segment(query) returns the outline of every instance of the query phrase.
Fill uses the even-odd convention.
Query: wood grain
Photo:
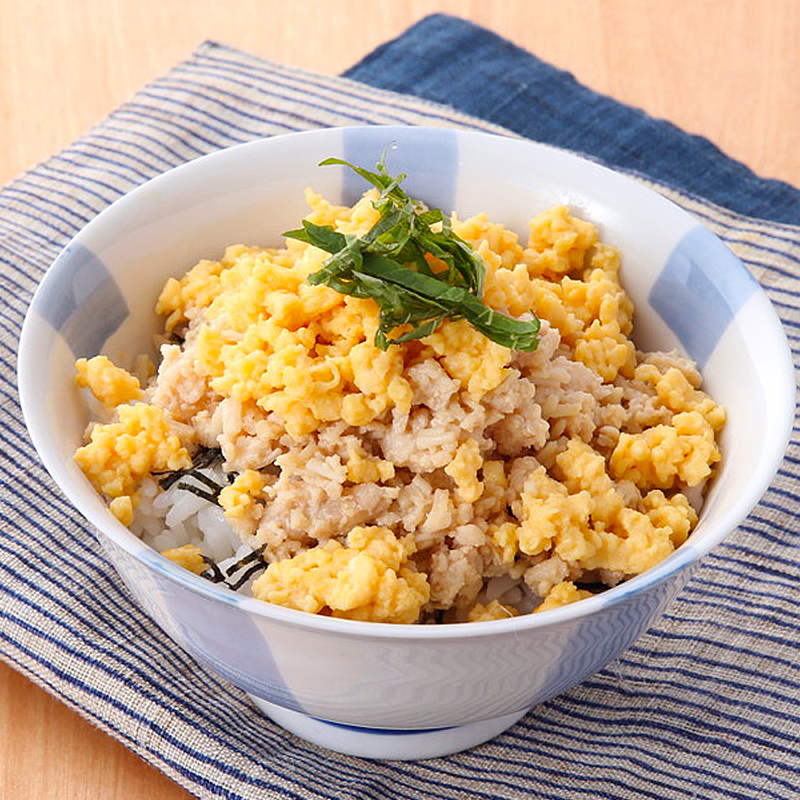
[[[800,72],[800,4],[792,0],[574,0],[569,3],[527,0],[488,3],[465,0],[386,2],[371,0],[294,0],[290,2],[247,0],[39,0],[0,0],[0,184],[66,145],[142,86],[181,59],[206,38],[216,39],[284,63],[331,74],[342,71],[383,40],[397,35],[408,25],[433,10],[452,12],[487,26],[551,62],[571,71],[584,83],[707,137],[761,174],[800,184],[800,151],[796,145],[800,108],[796,77]]]
[[[174,65],[204,39],[214,39],[289,65],[330,74],[339,73],[373,48],[428,13],[446,11],[481,23],[551,63],[570,71],[585,84],[706,137],[762,175],[800,184],[800,150],[796,144],[800,121],[800,2],[787,0],[572,0],[568,3],[539,0],[474,1],[291,0],[125,0],[0,0],[0,185],[69,143],[146,83]],[[164,800],[189,796],[174,784],[6,666],[0,665],[0,797],[26,800],[143,797]]]
[[[6,665],[0,664],[0,797],[6,800],[99,800],[151,798],[155,800],[183,800],[191,796],[115,741]]]

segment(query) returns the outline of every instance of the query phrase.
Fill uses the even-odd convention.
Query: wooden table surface
[[[779,178],[800,186],[800,46],[800,2],[794,0],[505,0],[393,1],[383,0],[159,0],[0,0],[0,185],[66,145],[143,85],[189,54],[204,39],[214,39],[290,65],[335,75],[427,13],[446,11],[485,25],[557,66],[570,70],[581,82],[706,137],[763,176]],[[0,663],[0,798],[19,800],[139,798],[162,800],[190,797],[183,790],[9,668]]]

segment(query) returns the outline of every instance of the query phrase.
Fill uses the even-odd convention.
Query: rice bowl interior
[[[483,301],[511,319],[542,321],[535,350],[515,350],[492,341],[462,319],[447,320],[427,335],[383,350],[375,345],[379,309],[372,299],[352,297],[306,281],[326,263],[327,252],[291,239],[281,248],[233,244],[218,261],[202,260],[184,276],[168,279],[155,305],[163,320],[157,372],[144,357],[135,362],[138,378],[102,357],[78,360],[78,382],[96,395],[96,419],[76,457],[95,488],[107,497],[113,514],[149,544],[185,568],[270,602],[305,611],[360,620],[398,623],[484,621],[555,608],[584,598],[657,565],[685,541],[698,518],[705,486],[721,456],[716,440],[726,413],[703,392],[696,365],[676,352],[640,352],[633,345],[633,305],[624,289],[626,254],[599,240],[595,225],[561,205],[534,209],[526,239],[482,213],[464,220],[452,217],[452,231],[477,252],[486,268]],[[309,190],[310,222],[363,238],[380,218],[375,190],[350,207],[337,206]]]

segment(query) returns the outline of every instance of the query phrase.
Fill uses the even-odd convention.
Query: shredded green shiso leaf
[[[373,299],[380,308],[380,325],[375,337],[375,345],[380,349],[430,335],[446,320],[464,319],[489,339],[510,349],[531,351],[537,347],[540,323],[534,314],[531,321],[513,319],[486,306],[482,300],[485,265],[469,244],[452,231],[449,218],[439,209],[427,209],[421,201],[410,198],[399,186],[407,175],[391,176],[385,168],[385,151],[373,172],[337,158],[324,159],[319,166],[338,165],[347,166],[381,191],[374,205],[381,217],[363,237],[336,232],[332,226],[319,226],[304,220],[302,228],[286,232],[284,236],[311,244],[331,253],[322,268],[308,277],[310,285],[326,285],[343,294]],[[435,274],[426,258],[428,254],[444,262],[447,268]],[[388,338],[393,330],[409,324],[412,328],[396,338]]]

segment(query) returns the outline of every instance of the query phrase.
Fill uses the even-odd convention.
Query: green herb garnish
[[[385,170],[385,152],[372,172],[336,158],[325,159],[320,165],[342,165],[352,169],[381,191],[374,205],[381,217],[363,238],[337,232],[332,226],[319,226],[304,220],[301,229],[286,232],[284,236],[311,244],[331,253],[322,268],[308,277],[310,285],[324,284],[343,294],[373,299],[380,308],[380,325],[375,337],[375,345],[381,349],[430,335],[446,320],[464,319],[492,341],[516,350],[534,350],[538,344],[539,320],[523,321],[510,318],[486,306],[481,299],[485,269],[482,260],[467,243],[452,231],[449,219],[438,209],[426,209],[423,203],[408,196],[399,186],[407,175],[392,176]],[[447,267],[436,273],[432,270],[426,255],[439,259]],[[392,330],[409,324],[412,328],[396,338],[388,338]]]

